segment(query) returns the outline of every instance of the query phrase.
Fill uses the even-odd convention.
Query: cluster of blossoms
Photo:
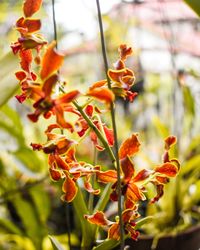
[[[67,202],[72,202],[76,196],[78,187],[78,179],[83,179],[84,187],[88,192],[98,196],[100,189],[94,189],[91,184],[90,180],[92,175],[95,175],[98,182],[103,183],[112,183],[112,191],[110,197],[111,201],[116,201],[120,198],[118,194],[117,181],[117,170],[112,170],[102,171],[101,166],[97,165],[94,166],[86,162],[76,160],[76,148],[79,143],[59,131],[68,131],[82,137],[87,133],[97,150],[105,150],[105,143],[110,150],[114,143],[113,130],[100,120],[103,113],[99,107],[92,103],[95,99],[100,102],[104,102],[107,110],[110,108],[110,104],[114,102],[116,95],[132,102],[137,94],[130,91],[131,86],[134,84],[135,78],[133,71],[126,67],[125,62],[128,56],[132,55],[132,49],[123,44],[119,48],[119,58],[114,65],[114,69],[109,69],[107,73],[111,83],[111,88],[109,88],[107,80],[101,80],[94,83],[84,95],[77,89],[67,92],[62,88],[62,93],[56,93],[55,89],[56,85],[61,85],[58,72],[64,60],[64,56],[58,53],[55,49],[56,45],[55,41],[48,45],[41,35],[37,33],[41,26],[40,20],[31,18],[33,14],[39,10],[42,1],[36,0],[34,1],[26,0],[23,5],[24,17],[21,17],[16,23],[16,28],[20,34],[19,40],[11,45],[14,53],[19,55],[20,60],[21,70],[16,73],[16,77],[19,81],[21,88],[21,94],[16,96],[17,100],[21,103],[27,99],[32,99],[34,112],[28,115],[29,119],[33,122],[37,122],[41,115],[47,119],[55,115],[55,123],[49,125],[45,133],[47,137],[47,142],[43,144],[31,143],[34,150],[42,150],[48,157],[49,171],[52,179],[56,181],[63,180],[63,194],[62,199]],[[135,174],[134,164],[131,158],[139,151],[140,145],[137,134],[131,134],[133,135],[122,143],[118,153],[120,161],[121,181],[121,190],[124,200],[122,217],[125,233],[129,233],[133,239],[137,239],[138,233],[135,229],[136,221],[139,216],[138,209],[139,201],[146,200],[145,191],[145,186],[149,183],[153,183],[157,190],[157,195],[150,201],[153,203],[158,200],[163,194],[163,190],[164,184],[168,182],[170,178],[177,175],[179,168],[179,162],[175,159],[170,159],[169,154],[169,149],[176,142],[176,138],[172,136],[168,137],[165,141],[165,151],[162,164],[155,167],[151,170],[144,169]],[[113,222],[107,219],[102,211],[98,211],[92,215],[85,215],[85,218],[91,223],[108,228],[108,238],[119,239],[120,235],[119,221]],[[84,97],[91,98],[90,104],[86,104],[81,107],[78,103],[78,97]],[[78,119],[73,123],[66,119],[66,113],[74,113]],[[40,66],[37,75],[32,69],[33,62]]]

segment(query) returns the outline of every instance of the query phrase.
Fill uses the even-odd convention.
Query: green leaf
[[[180,174],[183,175],[184,175],[194,170],[198,170],[200,165],[200,155],[196,155],[189,160],[185,161],[181,167],[181,169]]]
[[[163,123],[158,117],[154,117],[153,119],[153,123],[155,127],[159,133],[162,137],[163,139],[167,137],[168,135],[169,137],[170,132],[169,134],[169,130],[166,124]]]
[[[80,222],[82,231],[82,241],[81,245],[83,249],[87,247],[88,248],[90,248],[91,244],[93,244],[95,236],[95,229],[96,227],[88,222],[83,216],[89,214],[88,210],[86,206],[85,201],[83,198],[82,192],[81,191],[79,187],[78,190],[76,197],[73,201],[73,205],[77,216]]]
[[[7,219],[0,218],[0,230],[5,232],[9,234],[9,233],[13,234],[22,235],[22,233],[20,229],[12,222]]]
[[[12,250],[36,250],[36,249],[30,239],[26,237],[22,237],[21,235],[7,234],[2,234],[0,238],[0,249],[3,250],[7,249]]]
[[[136,229],[137,230],[143,226],[144,225],[148,223],[152,222],[152,221],[154,217],[152,216],[148,216],[136,222],[135,230]]]
[[[183,86],[182,88],[183,94],[184,106],[186,110],[187,113],[193,116],[195,115],[195,102],[191,92],[190,88],[186,87],[188,86]]]
[[[37,153],[30,149],[29,148],[21,147],[15,152],[13,152],[13,155],[18,158],[17,159],[21,161],[21,162],[25,167],[26,168],[32,171],[37,173],[42,170],[43,166],[44,167],[42,163],[41,165],[41,161],[38,157]]]
[[[44,189],[44,186],[42,185],[37,185],[32,187],[29,192],[33,200],[38,213],[38,215],[40,218],[41,222],[45,225],[45,224],[50,213],[50,201],[49,197],[47,193]]]
[[[19,86],[15,77],[15,74],[14,74],[18,67],[18,56],[13,55],[13,53],[12,52],[8,52],[4,57],[0,59],[0,77],[1,81],[0,86],[0,106],[1,106],[7,102],[11,96],[13,96],[19,87]]]
[[[5,105],[1,108],[0,113],[0,128],[4,130],[10,135],[14,137],[18,140],[19,144],[24,144],[23,127],[21,121],[19,117],[19,114],[8,106],[6,105]]]
[[[200,16],[200,1],[198,0],[184,0],[196,13],[196,14]]]
[[[54,250],[64,250],[64,249],[60,243],[54,238],[51,236],[49,236],[49,238],[53,247]]]
[[[115,240],[111,239],[106,239],[104,242],[96,247],[93,248],[93,250],[103,250],[108,249],[110,250],[114,248],[120,244],[120,241]]]
[[[17,213],[21,219],[25,230],[26,235],[31,239],[35,246],[37,250],[41,250],[42,248],[42,244],[43,238],[46,234],[46,230],[45,229],[41,224],[36,211],[33,205],[32,203],[31,205],[31,200],[28,200],[22,199],[21,195],[17,194],[19,195],[15,195],[14,199],[12,201],[15,207]]]

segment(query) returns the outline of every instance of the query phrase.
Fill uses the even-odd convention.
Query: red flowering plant
[[[55,117],[54,122],[49,125],[45,132],[47,139],[46,143],[31,143],[33,150],[41,150],[48,155],[49,174],[54,181],[62,180],[63,201],[73,202],[77,215],[81,221],[82,231],[82,249],[90,249],[96,247],[95,249],[108,249],[112,249],[116,244],[121,243],[121,249],[123,249],[124,234],[137,241],[139,233],[137,228],[147,220],[138,220],[140,216],[138,210],[140,202],[146,199],[146,184],[151,183],[157,188],[157,195],[149,202],[153,203],[159,200],[163,194],[164,186],[171,177],[175,177],[179,170],[179,162],[175,159],[170,159],[169,152],[170,148],[176,141],[175,136],[169,136],[165,141],[165,153],[161,164],[150,169],[142,169],[137,174],[132,158],[140,150],[140,143],[137,134],[133,134],[121,144],[118,150],[118,144],[114,112],[115,108],[114,104],[116,96],[133,101],[137,93],[132,93],[130,89],[135,80],[134,72],[125,65],[126,59],[132,55],[132,49],[124,44],[119,46],[119,58],[114,65],[114,69],[107,69],[107,79],[94,82],[85,94],[76,89],[69,91],[63,86],[58,73],[65,57],[56,50],[56,41],[48,44],[38,32],[41,25],[40,19],[33,19],[32,15],[39,10],[42,0],[26,0],[23,5],[24,16],[16,22],[16,28],[20,34],[19,40],[11,45],[13,52],[19,56],[20,60],[21,70],[15,73],[21,87],[21,94],[16,96],[17,100],[21,103],[27,99],[32,100],[34,111],[27,117],[33,122],[37,122],[41,115],[46,119]],[[103,151],[111,158],[112,169],[103,170],[102,166],[78,160],[76,154],[76,148],[81,142],[82,136],[88,136],[98,151]],[[92,180],[97,180],[96,186],[100,183],[107,184],[95,208],[89,213],[87,202],[82,195],[82,187],[92,195],[99,195],[100,188],[94,189]],[[110,197],[110,202],[118,201],[118,216],[115,222],[109,220],[103,212]],[[104,243],[96,246],[97,227],[101,226],[108,231],[108,236]],[[111,128],[102,121],[105,110],[111,113],[113,128]],[[74,123],[67,118],[67,113],[73,113],[76,117]],[[71,138],[70,134],[78,136],[81,140],[77,141]],[[33,69],[33,63],[37,64],[39,69],[36,73]],[[98,105],[98,102],[104,103],[104,113]],[[84,98],[86,102],[80,105]],[[60,92],[56,91],[58,85]],[[115,153],[112,148],[115,147]]]

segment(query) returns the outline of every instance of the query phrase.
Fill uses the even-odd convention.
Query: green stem
[[[57,44],[57,28],[56,24],[55,11],[55,2],[56,1],[52,0],[52,11],[53,21],[54,35],[54,39],[56,42],[56,49],[58,45]]]
[[[106,205],[109,200],[110,195],[111,191],[111,186],[114,184],[110,183],[108,184],[107,184],[102,193],[99,199],[97,204],[96,205],[94,209],[94,213],[96,211],[103,211],[105,209]]]
[[[89,196],[88,207],[89,213],[90,215],[93,211],[94,199],[94,194],[92,193],[90,193]],[[94,166],[96,165],[97,157],[97,151],[95,146],[94,146],[93,165]],[[96,175],[95,174],[91,176],[91,183],[93,187],[94,185],[94,183],[96,179]]]
[[[102,134],[95,125],[90,119],[79,104],[75,101],[73,101],[74,106],[75,106],[82,116],[86,121],[88,125],[96,134],[98,138],[99,138],[103,145],[105,149],[108,153],[109,154],[113,164],[116,160],[114,155],[112,151],[110,145],[109,147],[108,143]]]
[[[114,146],[115,150],[115,154],[117,171],[117,180],[118,200],[118,210],[120,229],[120,239],[121,243],[120,248],[122,250],[124,249],[124,232],[123,228],[122,211],[122,201],[121,182],[121,178],[120,163],[118,153],[118,148],[119,150],[118,143],[117,128],[116,124],[115,113],[115,107],[113,101],[111,104],[111,117],[114,134],[114,138],[115,142]],[[111,82],[109,78],[107,73],[108,71],[108,64],[106,50],[104,35],[102,20],[101,13],[100,5],[99,0],[96,0],[97,9],[98,13],[98,18],[100,33],[101,40],[102,52],[104,62],[104,66],[107,80],[109,90],[110,89],[112,89],[111,86]]]

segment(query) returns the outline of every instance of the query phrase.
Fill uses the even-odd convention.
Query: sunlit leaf
[[[47,220],[50,213],[50,199],[48,195],[46,190],[44,190],[44,186],[42,185],[36,185],[32,187],[29,192],[34,202],[36,208],[38,212],[38,214],[41,220],[44,224],[45,226],[46,220]]]
[[[16,156],[16,157],[25,167],[34,172],[38,172],[42,170],[43,170],[43,165],[41,163],[40,159],[38,157],[37,153],[32,151],[31,149],[23,147],[20,147],[17,151],[13,152],[14,156]]]
[[[4,232],[9,234],[10,233],[20,235],[22,235],[22,233],[20,229],[11,221],[7,219],[1,218],[0,219],[0,230],[3,231],[4,231]]]
[[[200,17],[200,1],[198,0],[183,0],[197,13]]]
[[[1,78],[0,87],[0,106],[7,102],[10,97],[13,96],[19,87],[17,80],[16,80],[14,72],[16,71],[19,66],[18,65],[18,57],[13,55],[12,51],[0,59],[0,80]]]
[[[54,250],[64,250],[64,249],[60,243],[54,238],[51,236],[49,236],[49,238],[53,247]]]
[[[163,137],[163,139],[167,137],[168,137],[169,133],[170,134],[168,126],[161,121],[158,117],[154,117],[153,120],[152,120],[155,127],[159,133],[159,135]]]
[[[5,104],[1,109],[0,112],[0,128],[6,131],[12,136],[16,138],[18,140],[19,144],[24,144],[23,127],[18,113]]]
[[[41,224],[38,216],[34,207],[29,200],[28,202],[19,195],[15,195],[13,199],[12,200],[13,203],[17,213],[22,221],[27,236],[30,237],[34,244],[36,248],[36,249],[40,249],[42,242],[43,237],[46,235],[46,230]]]

